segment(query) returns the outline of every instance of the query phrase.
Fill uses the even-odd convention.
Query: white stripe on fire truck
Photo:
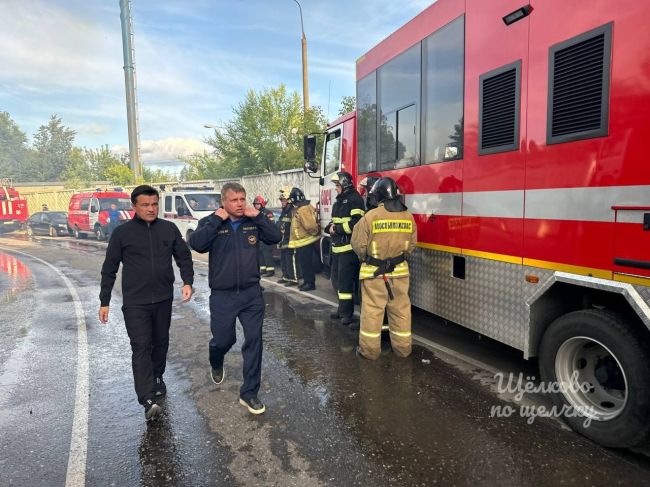
[[[561,188],[526,190],[415,194],[406,195],[406,204],[414,214],[435,214],[451,216],[469,216],[503,218],[520,218],[558,220],[614,222],[614,211],[611,206],[650,206],[650,186],[625,186],[574,188]],[[619,211],[618,221],[640,222],[641,214],[636,215],[629,211]]]

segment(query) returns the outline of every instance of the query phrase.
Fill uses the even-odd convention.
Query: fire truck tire
[[[191,230],[187,230],[185,238],[185,240],[189,245],[189,240],[191,236],[194,232],[194,231],[190,229]]]
[[[95,236],[98,241],[102,241],[106,239],[106,234],[100,225],[96,225],[94,230]]]
[[[569,313],[555,320],[546,331],[542,339],[539,360],[541,377],[544,385],[552,389],[551,395],[557,412],[565,411],[563,418],[577,432],[602,445],[616,448],[631,447],[644,441],[650,433],[650,358],[648,343],[642,333],[626,325],[621,316],[604,310],[582,310]]]
[[[84,239],[86,238],[86,234],[80,231],[78,227],[78,226],[75,225],[73,232],[76,239]]]

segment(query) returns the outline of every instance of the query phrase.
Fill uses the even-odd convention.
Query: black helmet
[[[352,175],[347,172],[341,171],[332,176],[331,180],[336,183],[340,185],[344,191],[348,189],[353,187]]]
[[[289,199],[292,203],[297,202],[303,201],[305,200],[305,196],[302,190],[298,189],[300,188],[293,187],[291,190],[289,195]]]
[[[388,177],[381,177],[372,187],[369,194],[373,196],[377,204],[381,203],[387,200],[394,200],[398,198],[398,188],[396,182],[392,178]]]

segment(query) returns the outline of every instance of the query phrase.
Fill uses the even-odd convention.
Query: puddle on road
[[[31,272],[28,266],[19,259],[12,255],[0,252],[0,304],[5,303],[13,298],[18,293],[28,288],[31,280]]]

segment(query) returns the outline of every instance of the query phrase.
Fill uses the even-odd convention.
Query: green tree
[[[132,170],[127,166],[121,163],[116,163],[106,168],[104,175],[105,179],[111,182],[111,184],[120,185],[125,186],[133,183],[134,179],[134,175]]]
[[[341,105],[338,112],[338,115],[341,116],[345,115],[350,112],[356,110],[356,100],[355,96],[343,96],[341,100]]]
[[[288,92],[284,84],[276,88],[266,89],[260,92],[249,90],[244,100],[233,109],[234,118],[205,141],[214,148],[214,154],[195,155],[184,160],[189,165],[186,174],[191,174],[193,178],[226,178],[301,167],[303,162],[302,143],[302,134],[313,132],[322,132],[327,123],[320,107],[314,107],[303,114],[301,99],[297,92]]]
[[[61,119],[53,114],[46,125],[42,125],[34,136],[34,141],[35,159],[29,176],[31,180],[52,181],[60,180],[70,162],[70,156],[73,145],[76,132],[63,125]]]
[[[144,182],[149,183],[169,182],[174,179],[169,173],[162,170],[158,168],[156,169],[151,169],[143,166],[143,176]]]
[[[25,134],[11,118],[8,112],[0,112],[0,177],[10,177],[17,181],[24,178],[25,167],[29,161],[29,156],[27,146],[27,139]]]
[[[65,186],[71,188],[84,188],[89,187],[95,181],[99,180],[96,173],[93,168],[89,163],[86,154],[90,151],[75,147],[70,151],[69,164],[64,172]]]

